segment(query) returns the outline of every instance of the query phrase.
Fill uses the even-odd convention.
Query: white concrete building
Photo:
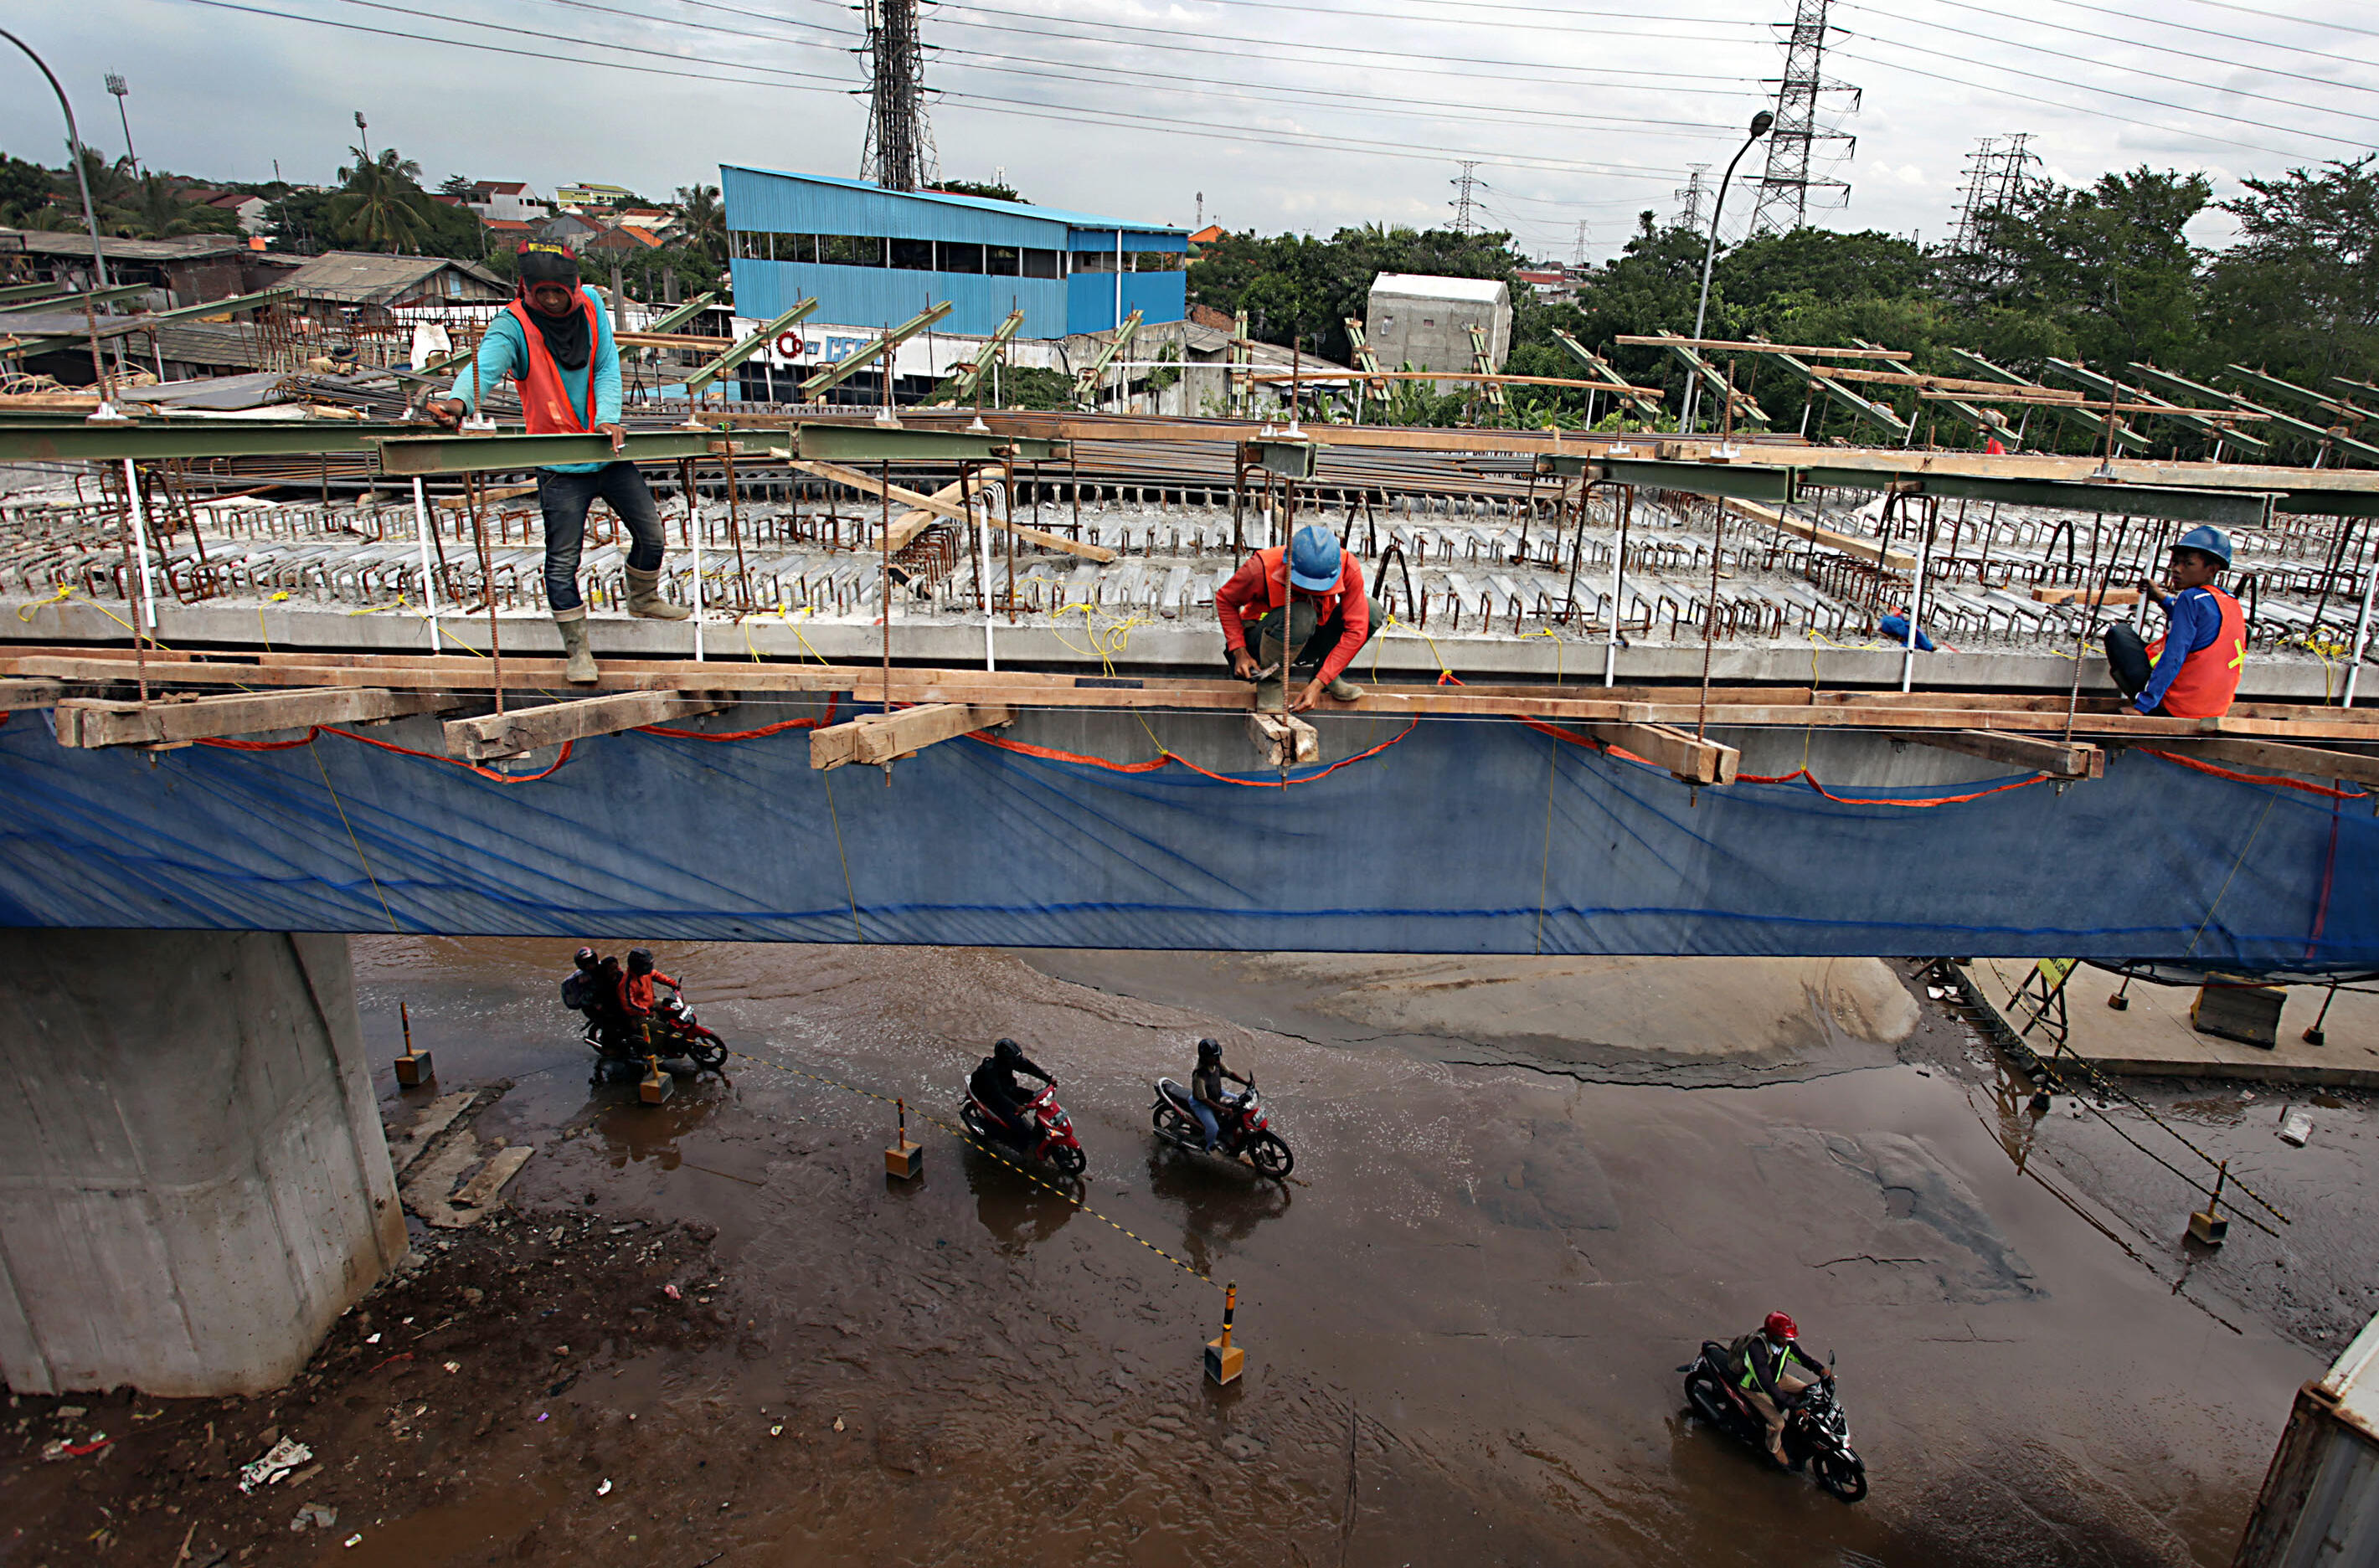
[[[1509,352],[1513,315],[1509,287],[1498,281],[1422,275],[1381,273],[1374,279],[1367,301],[1365,334],[1383,368],[1394,369],[1408,363],[1420,369],[1466,372],[1475,368],[1473,344],[1467,330],[1474,325],[1484,329],[1491,365],[1500,370]]]
[[[481,181],[475,184],[473,198],[465,204],[484,221],[540,222],[551,214],[550,204],[537,195],[525,182]]]

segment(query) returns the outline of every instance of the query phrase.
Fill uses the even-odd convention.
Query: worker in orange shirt
[[[1365,694],[1342,673],[1372,633],[1383,612],[1366,594],[1360,564],[1324,526],[1309,525],[1298,530],[1286,550],[1277,547],[1257,550],[1214,594],[1228,667],[1239,679],[1259,681],[1255,705],[1262,710],[1280,707],[1283,682],[1296,665],[1312,665],[1315,674],[1288,706],[1292,712],[1313,708],[1324,693],[1338,702],[1354,702]],[[1257,647],[1248,646],[1251,629]]]
[[[2201,525],[2183,533],[2172,548],[2163,585],[2144,577],[2137,585],[2168,618],[2165,635],[2145,644],[2131,625],[2117,624],[2104,635],[2111,680],[2141,714],[2156,717],[2192,718],[2217,717],[2227,713],[2242,676],[2245,637],[2242,612],[2236,599],[2215,584],[2232,561],[2229,538],[2218,528]]]

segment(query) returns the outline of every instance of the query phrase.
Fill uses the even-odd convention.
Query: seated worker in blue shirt
[[[579,284],[577,259],[562,247],[531,242],[517,251],[517,296],[493,321],[446,397],[426,405],[440,423],[453,429],[478,405],[483,391],[509,378],[516,382],[529,434],[598,433],[609,436],[615,452],[622,444],[621,365],[609,318]],[[600,496],[628,529],[633,540],[624,569],[630,614],[651,619],[683,620],[690,611],[661,597],[658,585],[665,536],[652,492],[633,463],[556,464],[538,471],[537,490],[545,534],[547,597],[566,654],[565,679],[576,684],[598,680],[576,579],[589,507]]]
[[[2192,718],[2226,714],[2240,682],[2244,662],[2243,616],[2235,598],[2213,584],[2231,561],[2231,544],[2222,530],[2201,525],[2186,531],[2172,548],[2164,585],[2142,577],[2138,586],[2168,618],[2165,635],[2146,644],[2129,624],[2112,627],[2104,637],[2111,679],[2142,715]]]

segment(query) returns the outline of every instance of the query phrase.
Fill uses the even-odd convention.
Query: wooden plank
[[[1664,347],[1682,346],[1705,351],[1724,351],[1903,361],[1913,358],[1913,352],[1869,347],[1844,348],[1783,344],[1766,342],[1686,338],[1665,333],[1657,335],[1622,334],[1612,340],[1619,344]]]
[[[1756,502],[1721,497],[1721,504],[1731,513],[1796,537],[1814,542],[1870,563],[1880,561],[1888,570],[1914,572],[1917,558],[1911,552],[1883,548],[1878,542],[1866,540],[1790,517],[1776,510]]]
[[[332,724],[370,722],[460,706],[460,698],[443,692],[409,692],[367,687],[317,687],[292,691],[239,694],[141,703],[91,699],[66,699],[55,704],[55,737],[62,746],[83,749],[127,745],[175,747],[202,740]]]
[[[881,765],[947,740],[1013,722],[1013,711],[1002,705],[930,704],[872,716],[815,730],[811,738],[811,765],[814,769],[829,769],[853,763]]]
[[[964,525],[969,518],[959,498],[959,485],[954,482],[930,497],[897,485],[888,487],[863,473],[836,464],[810,460],[790,459],[792,467],[875,496],[888,494],[890,499],[917,510],[894,521],[890,549],[896,553],[913,539],[936,515]],[[1087,544],[997,517],[987,518],[990,527],[1011,532],[1019,538],[1103,564],[1117,559],[1115,549]]]
[[[1590,723],[1578,727],[1600,740],[1669,769],[1675,777],[1688,783],[1707,785],[1732,784],[1737,775],[1740,754],[1737,749],[1695,736],[1687,730],[1663,724],[1611,724]]]
[[[1914,736],[1923,744],[2029,768],[2060,778],[2095,778],[2104,777],[2105,753],[2098,745],[2045,740],[1992,730],[1955,730]]]
[[[733,705],[730,699],[714,695],[650,691],[608,694],[448,721],[444,728],[448,754],[465,760],[479,761],[515,755],[574,740],[617,733],[636,728],[718,711]]]
[[[2035,586],[2030,591],[2034,601],[2048,604],[2095,603],[2116,606],[2131,606],[2139,603],[2142,595],[2137,588],[2111,588],[2096,591],[2079,586]]]
[[[64,684],[58,681],[41,679],[10,679],[0,681],[0,713],[53,706],[64,694]]]
[[[2379,786],[2379,756],[2289,744],[2272,741],[2226,738],[2181,738],[2158,747],[2191,758],[2292,773],[2325,780],[2347,780],[2365,786]]]

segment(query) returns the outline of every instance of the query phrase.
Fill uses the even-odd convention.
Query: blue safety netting
[[[325,732],[312,744],[272,752],[199,746],[156,754],[61,749],[34,715],[0,726],[0,780],[7,805],[0,864],[0,923],[20,925],[628,935],[653,938],[1185,948],[1665,954],[2069,956],[2161,959],[2314,972],[2379,964],[2379,829],[2369,801],[2220,776],[2136,751],[2115,755],[2100,781],[1895,790],[1792,781],[1690,790],[1660,770],[1557,740],[1518,722],[1420,723],[1400,744],[1292,788],[1247,788],[1177,766],[1133,773],[964,740],[931,747],[885,778],[870,767],[815,773],[803,730],[723,744],[640,732],[585,742],[542,780],[523,784]]]

